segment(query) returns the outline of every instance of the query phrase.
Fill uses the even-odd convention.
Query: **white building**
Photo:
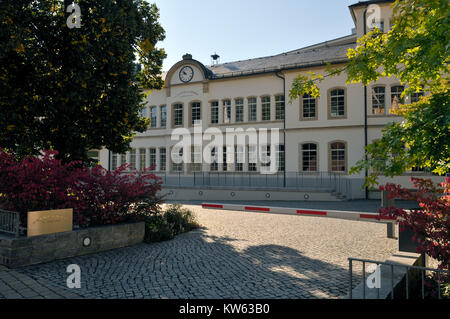
[[[364,172],[359,175],[347,175],[348,170],[364,156],[364,146],[382,135],[381,130],[388,122],[402,120],[388,112],[404,89],[396,78],[385,78],[367,87],[367,98],[365,102],[365,88],[359,84],[346,85],[346,75],[325,79],[320,85],[321,97],[317,99],[305,96],[290,103],[286,98],[296,75],[309,72],[326,73],[326,62],[339,66],[347,61],[347,50],[356,46],[356,40],[364,34],[364,16],[369,5],[377,5],[381,20],[374,21],[386,32],[390,30],[392,12],[391,1],[364,1],[349,7],[355,26],[351,35],[273,56],[206,66],[187,54],[166,73],[164,89],[152,91],[148,98],[144,116],[150,117],[151,125],[145,133],[138,133],[132,143],[132,150],[125,155],[111,154],[106,149],[100,152],[101,163],[113,169],[126,161],[137,169],[155,165],[157,173],[164,178],[166,192],[175,199],[318,199],[327,200],[364,198],[366,194],[363,188]],[[216,128],[223,132],[228,128],[257,129],[280,129],[279,145],[271,149],[266,146],[270,143],[255,145],[247,140],[244,147],[213,149],[213,155],[218,155],[218,162],[197,164],[193,163],[175,164],[170,155],[174,145],[179,141],[170,139],[175,128],[185,128],[193,135],[195,124],[201,121],[203,131],[209,128]],[[259,174],[264,163],[248,161],[256,156],[256,148],[261,153],[270,150],[277,154],[279,172],[273,175]],[[396,178],[395,182],[409,186],[412,173]],[[185,154],[193,150],[191,159],[201,158],[201,149],[194,147]],[[232,163],[233,158],[245,158],[244,163]],[[211,142],[203,140],[203,148]],[[380,178],[380,183],[387,182],[387,178]]]

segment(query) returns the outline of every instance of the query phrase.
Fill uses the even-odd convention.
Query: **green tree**
[[[81,28],[69,28],[67,21],[72,12],[66,12],[66,8],[72,1],[49,1],[16,0],[0,2],[0,147],[8,149],[21,157],[38,153],[42,149],[57,150],[61,159],[67,162],[75,160],[88,161],[87,150],[104,147],[121,154],[127,150],[135,132],[144,132],[148,125],[148,120],[140,116],[145,96],[144,89],[162,88],[163,83],[161,76],[162,61],[166,56],[164,50],[156,47],[157,42],[164,39],[165,33],[158,21],[159,12],[157,7],[142,0],[76,0],[81,10]],[[137,62],[142,68],[136,67]]]
[[[351,169],[352,174],[368,168],[370,172],[367,181],[368,185],[375,185],[379,173],[392,177],[401,174],[413,167],[428,168],[436,173],[443,174],[450,171],[450,140],[449,83],[450,5],[448,0],[396,0],[393,5],[393,28],[387,33],[382,33],[377,27],[359,40],[356,48],[348,51],[348,62],[342,67],[334,68],[330,66],[324,74],[311,74],[307,76],[299,76],[295,79],[290,92],[291,101],[306,93],[319,96],[318,84],[326,77],[346,72],[347,76],[347,83],[360,83],[367,85],[383,77],[395,76],[405,87],[402,97],[423,91],[425,95],[418,102],[401,104],[390,112],[404,117],[402,123],[392,122],[383,129],[383,138],[375,141],[366,148],[366,156]]]

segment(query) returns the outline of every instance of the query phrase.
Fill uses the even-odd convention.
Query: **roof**
[[[318,44],[272,56],[258,58],[220,64],[212,66],[205,67],[211,71],[211,78],[233,77],[247,75],[265,73],[311,66],[316,65],[323,65],[327,63],[341,63],[347,61],[347,49],[356,47],[356,35],[352,35],[347,36]]]
[[[349,6],[351,8],[359,6],[365,6],[373,4],[384,3],[388,3],[396,1],[394,0],[371,0],[367,1],[360,1],[354,4]]]

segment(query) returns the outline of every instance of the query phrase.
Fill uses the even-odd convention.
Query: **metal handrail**
[[[0,209],[0,232],[16,235],[14,236],[18,237],[20,236],[20,213]]]
[[[394,299],[394,267],[406,268],[406,299],[409,299],[409,280],[408,273],[410,269],[415,269],[421,271],[421,287],[422,299],[426,298],[425,297],[424,283],[425,281],[425,271],[429,271],[434,272],[438,274],[438,299],[441,299],[441,288],[440,281],[442,273],[446,273],[450,275],[450,270],[430,268],[428,267],[414,266],[404,265],[398,264],[394,262],[385,262],[377,261],[369,259],[353,258],[348,258],[349,264],[349,298],[352,299],[353,297],[353,262],[355,261],[362,262],[363,266],[363,299],[366,299],[366,272],[365,274],[366,263],[371,264],[376,264],[378,268],[378,266],[383,265],[391,267],[391,294],[390,292],[391,299]],[[377,299],[381,298],[380,297],[380,288],[376,288],[377,290]]]

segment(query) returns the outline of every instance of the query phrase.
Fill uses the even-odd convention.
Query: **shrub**
[[[146,218],[145,236],[144,241],[148,243],[153,242],[157,242],[169,240],[174,238],[173,225],[168,223],[164,215],[161,214],[152,216]]]
[[[392,207],[388,208],[380,209],[380,214],[386,216],[395,217],[399,219],[399,230],[410,229],[414,232],[414,240],[418,242],[419,246],[417,250],[418,253],[425,253],[439,262],[439,268],[446,269],[450,269],[450,197],[445,195],[449,193],[449,183],[442,183],[440,187],[435,186],[431,180],[412,178],[411,180],[418,191],[412,192],[398,185],[390,184],[380,187],[380,190],[386,190],[388,193],[388,198],[398,198],[415,201],[420,204],[420,208],[408,211],[401,208]]]
[[[44,151],[40,157],[25,157],[22,161],[17,161],[14,156],[0,149],[0,208],[20,212],[23,224],[26,220],[27,211],[74,208],[74,224],[84,227],[118,223],[137,218],[142,219],[146,216],[158,213],[162,199],[156,195],[161,188],[160,180],[148,169],[140,172],[130,173],[125,172],[128,166],[123,165],[112,173],[100,166],[90,168],[85,166],[80,162],[73,162],[64,164],[56,158],[57,152],[51,151]]]
[[[89,169],[79,176],[74,187],[74,194],[79,198],[71,197],[73,206],[76,213],[77,224],[81,226],[91,226],[120,223],[135,218],[141,219],[158,212],[162,199],[156,195],[161,188],[160,179],[153,174],[150,170],[144,170],[139,172],[125,173],[129,165],[124,165],[111,172],[100,166]]]
[[[188,209],[184,208],[180,205],[170,205],[166,210],[161,213],[146,218],[146,229],[145,240],[147,243],[173,239],[177,235],[187,232],[199,227],[199,225],[196,220],[194,213]]]

